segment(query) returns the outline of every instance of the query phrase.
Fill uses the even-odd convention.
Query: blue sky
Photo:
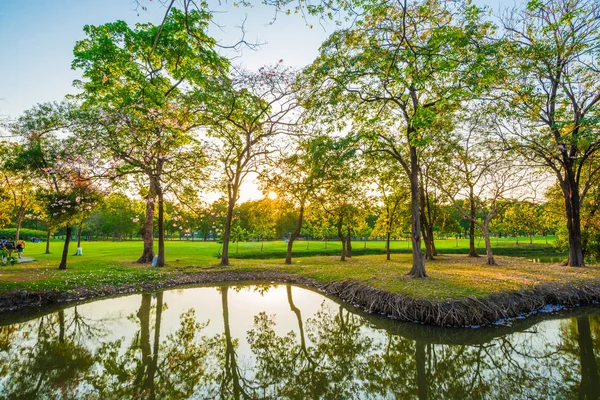
[[[79,77],[77,72],[71,70],[72,50],[77,40],[83,39],[83,26],[87,24],[97,25],[121,19],[131,24],[138,22],[160,22],[165,10],[158,0],[142,0],[147,7],[147,11],[134,9],[135,3],[131,0],[0,0],[0,114],[16,117],[26,109],[40,102],[59,101],[68,93],[74,93],[70,83]],[[237,8],[232,5],[235,0],[231,0],[216,10],[214,19],[218,25],[213,26],[210,33],[225,45],[235,43],[240,37],[239,27],[246,16],[245,30],[247,41],[265,43],[256,51],[245,50],[235,62],[251,69],[283,59],[286,65],[301,66],[308,64],[315,58],[320,44],[334,29],[333,24],[326,26],[326,32],[314,21],[315,28],[309,29],[302,18],[280,14],[273,23],[274,9],[260,5],[250,8]],[[500,0],[478,0],[474,3],[498,9]],[[214,0],[209,0],[210,4],[219,4]]]

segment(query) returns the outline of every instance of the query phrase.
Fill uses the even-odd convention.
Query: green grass
[[[492,239],[492,246],[495,254],[523,257],[535,258],[553,256],[561,256],[566,254],[555,251],[554,246],[555,237],[548,237],[547,242],[545,237],[534,237],[530,245],[530,238],[519,238],[519,245],[514,238]],[[282,241],[266,241],[264,245],[264,250],[260,252],[260,243],[254,242],[239,243],[239,252],[236,253],[236,243],[230,244],[230,254],[238,258],[280,258],[284,256],[287,244]],[[318,255],[337,255],[341,250],[341,245],[339,241],[311,241],[297,240],[294,245],[294,256],[299,257]],[[445,254],[468,254],[469,244],[469,239],[440,239],[435,242],[438,251]],[[359,255],[370,254],[383,254],[385,250],[385,241],[352,241],[353,254]],[[407,240],[391,241],[391,252],[399,254],[411,254],[412,250],[411,242]],[[485,244],[483,240],[478,238],[475,242],[479,254],[485,254]]]
[[[367,242],[365,251],[363,242],[354,242],[354,257],[345,263],[339,261],[340,243],[308,242],[300,241],[293,247],[304,257],[295,257],[292,266],[283,265],[286,243],[282,241],[265,242],[264,251],[260,251],[260,242],[239,243],[239,250],[236,258],[236,243],[231,244],[232,271],[275,270],[311,277],[326,282],[343,279],[355,279],[390,292],[404,293],[414,297],[428,299],[445,299],[469,296],[484,296],[491,293],[529,288],[543,282],[566,283],[581,283],[600,279],[599,267],[568,268],[555,264],[532,263],[521,257],[497,256],[500,266],[486,267],[484,257],[472,259],[458,252],[466,253],[469,240],[459,240],[449,239],[436,241],[438,249],[443,255],[427,264],[428,280],[415,280],[405,277],[411,266],[410,248],[402,241],[394,242],[392,247],[396,253],[390,262],[385,261],[383,242]],[[216,243],[167,241],[166,246],[168,267],[159,269],[134,263],[141,253],[142,242],[83,242],[83,256],[69,256],[68,271],[57,271],[62,242],[56,241],[51,243],[52,254],[44,255],[45,243],[28,243],[24,256],[37,258],[35,262],[0,268],[0,293],[16,290],[75,290],[80,287],[133,284],[162,280],[172,275],[225,270],[218,266],[220,245]],[[521,256],[552,256],[558,254],[540,237],[531,245],[523,239],[517,248],[512,238],[500,240],[495,252],[506,254],[512,253]],[[76,251],[73,243],[70,254]]]

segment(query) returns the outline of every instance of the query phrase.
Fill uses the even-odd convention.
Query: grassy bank
[[[262,271],[269,270],[299,275],[325,282],[352,279],[391,293],[402,293],[414,298],[433,300],[455,299],[470,296],[480,297],[495,293],[528,289],[545,282],[556,284],[582,284],[600,279],[600,268],[592,266],[580,269],[562,267],[558,264],[533,263],[521,257],[498,256],[499,266],[486,266],[484,257],[474,259],[462,254],[443,254],[427,265],[429,280],[411,280],[404,275],[409,271],[411,259],[409,254],[393,254],[392,261],[386,262],[383,254],[358,255],[343,264],[334,255],[309,255],[295,258],[293,266],[283,265],[282,260],[285,242],[266,242],[264,252],[260,252],[260,243],[239,243],[239,255],[244,258],[232,259],[232,266],[225,269],[218,266],[219,243],[167,242],[168,268],[158,269],[133,263],[141,251],[141,242],[100,242],[84,243],[82,257],[69,256],[69,270],[57,271],[61,242],[52,242],[53,255],[43,254],[45,247],[43,243],[28,243],[25,255],[38,259],[33,262],[0,269],[0,294],[16,290],[39,291],[60,291],[104,285],[122,286],[162,281],[182,274],[223,271]],[[326,250],[323,242],[309,243],[309,249],[316,254],[329,250],[334,254],[338,244],[329,243]],[[543,255],[544,244],[520,244],[522,251],[528,250]],[[455,244],[454,240],[438,241],[440,251]],[[379,242],[367,242],[367,250],[370,246],[375,250],[383,244]],[[405,243],[394,242],[396,249]],[[279,254],[278,259],[264,254]],[[299,250],[307,244],[299,241]],[[357,242],[355,248],[358,252],[359,247]]]

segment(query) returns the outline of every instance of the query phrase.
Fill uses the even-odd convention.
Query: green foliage
[[[145,104],[137,110],[151,117],[154,111],[166,112],[165,106],[173,99],[178,102],[184,89],[178,85],[184,81],[195,89],[191,94],[191,100],[198,102],[205,101],[209,92],[204,90],[211,82],[229,67],[227,59],[219,56],[214,49],[216,41],[205,33],[212,17],[205,7],[185,12],[172,8],[161,25],[145,24],[138,24],[132,29],[123,20],[98,26],[84,26],[87,38],[77,43],[74,50],[75,57],[72,67],[83,71],[84,81],[75,81],[75,86],[85,91],[83,96],[89,104],[98,102],[110,107],[137,106],[140,100]],[[163,119],[162,123],[176,127],[175,121],[168,122]]]
[[[206,34],[212,15],[205,8],[184,13],[176,9],[171,9],[162,25],[138,24],[132,28],[122,21],[84,28],[87,38],[77,43],[74,52],[73,68],[81,70],[84,79],[73,84],[83,91],[77,97],[83,105],[77,114],[79,123],[77,135],[90,151],[99,152],[105,162],[97,165],[98,172],[114,179],[127,175],[143,175],[147,180],[148,194],[152,199],[165,189],[181,188],[190,181],[197,185],[202,178],[206,157],[202,144],[197,140],[192,131],[206,121],[206,111],[216,95],[215,89],[229,67],[229,62],[215,51],[215,40]]]
[[[585,256],[588,261],[597,263],[600,259],[600,186],[597,184],[592,186],[588,192],[585,202],[582,207],[581,217],[582,239],[583,251]],[[569,238],[564,210],[564,198],[557,184],[549,189],[546,195],[548,202],[546,209],[551,219],[551,224],[556,227],[556,231],[557,239],[555,245],[560,251],[568,251],[569,247]]]
[[[103,198],[100,204],[85,220],[85,229],[95,235],[107,235],[117,238],[134,233],[140,232],[141,222],[145,218],[143,216],[145,205],[141,200],[134,200],[121,193],[117,192],[109,195]]]
[[[44,239],[46,238],[47,232],[42,230],[38,230],[25,228],[20,229],[20,237],[24,239],[27,238],[35,237],[39,238]],[[9,229],[0,229],[0,237],[15,237],[16,233],[16,229],[13,228]]]
[[[240,226],[236,224],[232,226],[231,231],[231,240],[234,242],[239,242],[247,240],[248,232]]]
[[[0,265],[5,266],[10,266],[14,265],[18,263],[17,257],[13,255],[9,255],[9,251],[8,250],[4,248],[0,248]]]

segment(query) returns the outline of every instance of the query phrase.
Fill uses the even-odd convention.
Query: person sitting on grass
[[[21,239],[16,242],[16,249],[18,253],[18,258],[20,259],[22,258],[22,254],[24,250],[25,246],[25,240]]]

